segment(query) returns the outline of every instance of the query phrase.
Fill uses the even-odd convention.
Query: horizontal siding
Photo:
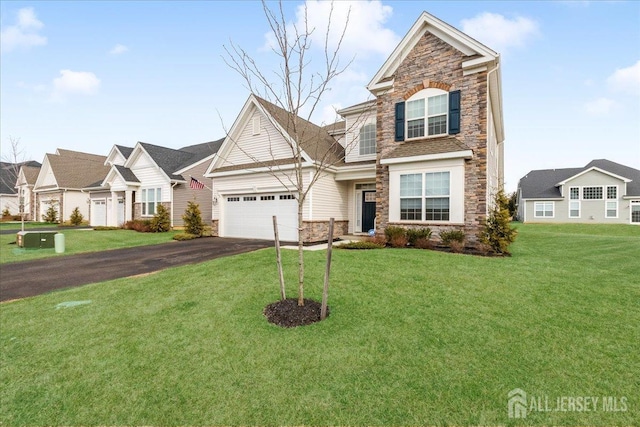
[[[80,212],[83,216],[85,220],[89,220],[89,205],[87,202],[88,194],[82,193],[78,191],[67,191],[64,193],[64,205],[63,207],[64,211],[61,216],[62,220],[65,221],[69,220],[71,214],[76,207],[78,207]]]
[[[42,187],[54,185],[58,185],[57,184],[55,177],[49,163],[46,157],[38,177],[38,187]]]
[[[345,118],[346,122],[345,147],[345,162],[354,162],[375,159],[375,154],[363,156],[360,156],[359,151],[359,134],[361,127],[367,124],[376,124],[375,110],[374,112],[361,113],[350,115]]]
[[[348,191],[347,184],[343,182],[335,182],[335,174],[329,174],[320,178],[312,187],[312,220],[327,220],[332,217],[336,220],[348,220]]]
[[[186,210],[189,200],[198,204],[200,209],[202,218],[205,224],[209,224],[212,218],[212,200],[211,179],[202,177],[209,165],[208,161],[203,163],[185,171],[182,175],[189,182],[191,176],[203,183],[206,187],[201,190],[195,190],[190,188],[189,184],[179,184],[174,187],[173,192],[173,225],[177,227],[185,226],[182,217]]]
[[[220,167],[253,163],[257,161],[266,162],[275,159],[284,159],[293,157],[292,151],[281,134],[276,129],[269,120],[254,107],[249,120],[246,121],[245,125],[226,158]],[[253,135],[253,120],[258,117],[260,118],[260,133],[257,135]]]

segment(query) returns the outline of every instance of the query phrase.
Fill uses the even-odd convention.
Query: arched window
[[[447,134],[448,112],[448,92],[439,89],[429,88],[418,92],[406,101],[406,139]]]
[[[375,154],[376,150],[376,128],[375,124],[367,124],[362,126],[360,130],[359,141],[359,154],[364,155]]]

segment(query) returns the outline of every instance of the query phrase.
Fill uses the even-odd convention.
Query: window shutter
[[[460,133],[460,121],[461,99],[460,90],[449,92],[449,134],[456,134]]]
[[[400,102],[395,104],[395,141],[404,141],[405,119],[405,102]]]

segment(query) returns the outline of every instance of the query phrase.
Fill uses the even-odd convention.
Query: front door
[[[376,191],[363,191],[362,202],[362,232],[368,232],[375,227],[376,205],[375,201],[376,197]]]

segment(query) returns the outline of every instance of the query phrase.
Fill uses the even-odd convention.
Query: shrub
[[[184,222],[185,230],[186,233],[200,237],[203,235],[205,226],[202,220],[199,204],[189,201],[186,209],[184,214],[182,218]]]
[[[462,253],[464,250],[464,241],[453,240],[449,243],[450,249],[451,247],[452,252],[457,253]]]
[[[432,234],[431,228],[426,228],[412,229],[408,229],[406,232],[407,237],[410,245],[415,246],[418,239],[424,239],[429,240]]]
[[[80,213],[79,208],[80,207],[76,207],[71,213],[69,221],[71,225],[76,226],[80,226],[84,218],[82,214]]]
[[[10,211],[9,210],[7,206],[2,212],[2,217],[10,217],[11,215]]]
[[[53,223],[57,222],[58,214],[58,212],[53,204],[50,204],[46,212],[42,217],[43,221],[49,223]]]
[[[371,242],[381,247],[385,247],[387,243],[386,237],[383,235],[377,234],[373,236],[367,236],[364,240],[364,241]]]
[[[444,245],[451,247],[451,242],[457,242],[463,244],[465,240],[465,233],[461,230],[448,230],[440,232],[440,237]]]
[[[121,229],[119,227],[111,226],[97,226],[93,228],[96,231],[108,231],[117,230]]]
[[[171,223],[170,216],[168,210],[161,204],[157,204],[157,212],[151,220],[149,225],[152,232],[168,232],[171,227]]]
[[[173,239],[179,241],[185,241],[195,239],[201,236],[198,236],[193,234],[187,233],[180,233],[173,236]]]
[[[139,232],[149,232],[151,231],[150,224],[151,220],[144,220],[136,219],[138,220],[127,221],[124,226],[125,229],[129,230],[133,230]]]
[[[389,243],[391,247],[399,248],[403,248],[407,247],[409,241],[406,235],[396,235],[391,238],[391,239]]]
[[[433,249],[434,245],[433,241],[428,238],[422,237],[418,237],[420,238],[417,238],[414,244],[414,247],[421,249]]]
[[[363,240],[361,241],[354,241],[344,244],[337,246],[338,248],[345,249],[359,249],[363,250],[376,249],[380,249],[385,246],[379,244],[372,241]]]
[[[385,228],[384,232],[387,242],[391,242],[391,240],[398,237],[399,236],[405,236],[406,238],[406,229],[401,227],[393,226],[387,226],[389,227]]]
[[[509,254],[508,247],[515,239],[518,231],[510,225],[509,199],[505,195],[502,190],[496,194],[493,207],[484,223],[484,226],[478,237],[482,243],[490,247],[492,251],[501,254]]]

